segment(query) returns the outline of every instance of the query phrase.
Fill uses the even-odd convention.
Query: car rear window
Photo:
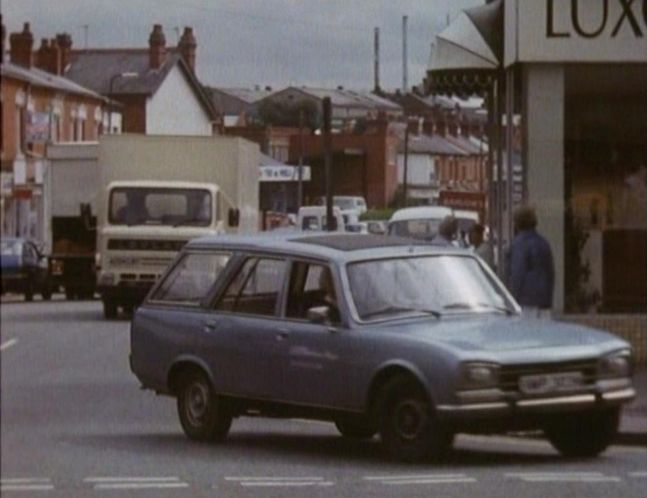
[[[230,253],[221,252],[217,253],[187,253],[166,277],[157,289],[152,297],[153,301],[180,303],[190,305],[198,305],[211,288],[231,257]]]

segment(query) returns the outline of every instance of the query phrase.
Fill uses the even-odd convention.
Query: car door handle
[[[275,336],[275,337],[277,341],[282,341],[287,340],[290,334],[290,333],[289,329],[277,329]]]
[[[208,320],[204,322],[203,323],[203,328],[204,332],[213,332],[217,329],[219,322],[216,320]]]

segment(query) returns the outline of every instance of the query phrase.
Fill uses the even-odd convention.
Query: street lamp
[[[109,98],[112,99],[113,87],[116,80],[120,78],[134,78],[140,75],[136,72],[120,72],[122,73],[117,73],[112,76],[109,81]],[[109,104],[109,121],[108,125],[109,129],[109,133],[112,134],[112,111],[111,104]]]

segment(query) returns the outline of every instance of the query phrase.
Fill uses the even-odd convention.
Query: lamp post
[[[120,72],[122,73],[117,73],[112,76],[109,81],[109,98],[112,99],[113,89],[114,83],[117,79],[122,78],[134,78],[140,75],[136,72]],[[108,106],[109,110],[109,121],[108,119],[109,134],[112,134],[112,113],[113,113],[111,104],[109,102]]]

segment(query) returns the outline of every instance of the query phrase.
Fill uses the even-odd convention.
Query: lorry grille
[[[584,360],[580,360],[564,362],[541,363],[531,364],[505,365],[501,367],[499,379],[501,389],[506,392],[518,392],[519,379],[523,376],[542,374],[550,374],[570,372],[581,372],[583,376],[584,384],[591,385],[595,383],[597,376],[598,361],[595,359],[588,359]]]
[[[144,239],[109,239],[106,247],[110,250],[146,251],[163,251],[176,252],[180,251],[187,242],[186,240],[166,240]]]

